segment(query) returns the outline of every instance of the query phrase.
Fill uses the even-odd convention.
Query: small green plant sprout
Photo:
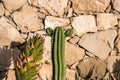
[[[69,29],[65,31],[65,34],[63,28],[59,27],[56,27],[54,31],[50,28],[47,28],[46,31],[47,34],[52,37],[52,55],[53,69],[53,80],[65,80],[66,70],[66,65],[64,52],[65,50],[65,37],[70,36],[74,33],[73,32],[72,29]]]
[[[26,44],[25,48],[23,52],[24,53],[21,53],[17,59],[16,63],[15,64],[16,79],[17,80],[36,80],[36,79],[38,76],[39,66],[41,58],[42,60],[43,48],[44,38],[40,36],[37,35],[32,38],[30,38]]]

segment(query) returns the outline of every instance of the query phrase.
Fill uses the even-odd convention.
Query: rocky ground
[[[51,37],[47,36],[45,29],[49,27],[53,28],[53,30],[56,26],[60,26],[62,27],[66,30],[67,29],[73,29],[74,33],[71,37],[66,38],[66,43],[65,52],[67,67],[66,79],[69,80],[82,80],[87,79],[100,80],[103,76],[107,79],[109,71],[112,74],[116,73],[115,72],[120,70],[120,0],[0,0],[0,55],[0,80],[15,80],[15,75],[13,62],[21,51],[23,50],[22,45],[23,47],[23,42],[27,41],[29,38],[36,34],[42,35],[45,39],[44,48],[43,58],[41,62],[41,65],[39,73],[40,77],[44,80],[52,80],[52,73],[51,50]]]

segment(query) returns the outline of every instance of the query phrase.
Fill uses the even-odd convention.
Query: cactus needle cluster
[[[38,73],[40,61],[42,58],[43,48],[44,38],[40,36],[37,35],[32,38],[30,38],[26,44],[25,48],[23,52],[23,53],[20,54],[15,64],[16,78],[16,80],[36,80],[37,76],[38,78]]]
[[[49,36],[52,36],[52,55],[53,69],[53,80],[65,80],[66,70],[66,66],[64,53],[65,49],[65,37],[70,36],[71,36],[73,32],[72,29],[69,29],[65,31],[65,34],[64,31],[61,27],[56,27],[54,31],[50,28],[47,28],[46,31]]]

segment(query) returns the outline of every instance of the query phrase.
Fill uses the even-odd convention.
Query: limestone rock
[[[87,34],[82,36],[82,38],[80,39],[78,44],[83,47],[90,52],[96,56],[102,59],[106,59],[109,54],[109,52],[113,49],[114,45],[114,41],[117,35],[117,32],[114,30],[105,30],[107,31],[102,31],[97,33],[91,34]]]
[[[80,37],[74,36],[69,40],[70,43],[75,44],[78,42],[79,38]]]
[[[5,7],[9,12],[12,12],[18,9],[24,5],[27,1],[28,0],[2,0]]]
[[[49,13],[54,16],[62,16],[64,14],[64,10],[67,6],[68,0],[34,0],[33,3],[33,5],[38,6],[38,7],[46,9],[48,13]]]
[[[13,70],[8,70],[7,79],[5,80],[16,80],[15,73],[15,71]]]
[[[67,26],[70,22],[70,20],[65,18],[59,18],[51,16],[47,16],[45,19],[45,29],[49,27],[51,27],[53,29],[56,27],[61,26],[59,27]]]
[[[10,21],[6,18],[5,17],[1,17],[0,20],[0,26],[1,24],[0,29],[0,38],[1,36],[0,41],[0,47],[7,46],[8,46],[12,43],[10,42],[18,42],[22,43],[24,41],[15,27],[15,25]]]
[[[52,80],[52,65],[48,64],[42,64],[42,66],[39,71],[40,78],[43,80]],[[38,80],[40,80],[39,78]]]
[[[12,16],[13,18],[13,19],[18,26],[22,32],[26,32],[35,31],[42,29],[43,29],[43,23],[39,21],[41,20],[38,19],[37,13],[36,15],[35,9],[28,5],[24,5],[21,11],[19,12],[14,12]]]
[[[113,5],[114,9],[120,12],[120,5],[119,7],[120,3],[120,0],[114,0],[113,3]]]
[[[116,46],[119,52],[120,52],[120,37],[119,40],[117,42]]]
[[[85,54],[84,51],[85,53],[84,49],[77,47],[74,45],[67,42],[65,45],[66,45],[65,50],[65,57],[67,65],[71,65],[76,62],[83,59],[83,58]]]
[[[108,6],[110,2],[110,0],[72,0],[74,12],[78,14],[82,14],[81,13],[85,14],[89,14],[97,12],[104,12],[105,10]]]
[[[75,80],[75,70],[71,70],[67,68],[66,71],[66,79],[69,80]]]
[[[112,55],[114,56],[110,56],[109,55],[108,60],[107,64],[108,62],[107,67],[110,72],[115,72],[120,70],[120,66],[119,68],[120,62],[120,56],[118,56]]]
[[[97,16],[97,24],[98,30],[105,30],[110,28],[113,27],[118,24],[117,19],[113,14],[109,13],[98,13]]]
[[[2,3],[0,3],[0,16],[3,16],[5,12],[4,5],[3,7]]]
[[[98,80],[102,78],[104,75],[106,71],[106,65],[103,61],[94,59],[95,58],[88,58],[86,59],[85,59],[78,64],[78,71],[81,77],[83,77],[87,79],[93,79],[97,77]]]
[[[77,36],[78,34],[79,36],[87,32],[96,32],[97,30],[95,19],[95,17],[91,15],[80,15],[76,17],[73,17],[73,20],[72,25],[75,30],[77,32]]]
[[[44,36],[45,41],[44,44],[44,48],[43,55],[42,62],[46,62],[44,61],[50,62],[51,60],[51,37],[50,36],[46,36],[45,38]]]

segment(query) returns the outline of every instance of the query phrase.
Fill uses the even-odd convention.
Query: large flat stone
[[[28,0],[2,0],[5,7],[9,12],[12,12],[18,9],[24,5],[27,1]]]
[[[105,30],[113,27],[118,24],[117,19],[117,17],[110,13],[98,13],[97,16],[97,26],[98,30]]]
[[[54,16],[63,16],[64,12],[64,10],[67,6],[68,0],[34,0],[33,3],[33,5],[38,6],[38,7],[46,9],[48,13],[49,13]]]
[[[85,14],[89,14],[99,12],[104,12],[105,10],[108,6],[110,2],[110,0],[72,0],[74,12],[78,14],[82,14],[81,13]]]
[[[72,23],[73,29],[75,29],[77,35],[79,35],[79,36],[85,33],[90,32],[96,32],[97,30],[95,19],[95,17],[91,15],[80,15],[76,17],[73,17],[73,22]]]
[[[114,41],[117,35],[117,32],[114,30],[105,30],[107,31],[102,31],[97,33],[91,34],[87,34],[83,35],[81,39],[79,41],[79,45],[83,47],[90,52],[96,56],[102,59],[106,59],[109,54],[109,52],[113,49],[114,45]]]
[[[15,27],[15,26],[11,21],[4,17],[1,17],[0,20],[0,26],[1,24],[0,29],[0,38],[1,36],[0,41],[0,47],[6,46],[10,46],[11,43],[14,42],[22,43],[24,41],[22,37],[21,37],[19,33]]]
[[[39,20],[34,8],[33,8],[30,6],[26,4],[26,5],[23,6],[21,11],[17,12],[14,12],[12,16],[14,21],[18,26],[21,31],[24,32],[30,32],[33,31],[31,32],[43,29],[43,27],[44,27],[42,22],[39,21],[41,20]]]

